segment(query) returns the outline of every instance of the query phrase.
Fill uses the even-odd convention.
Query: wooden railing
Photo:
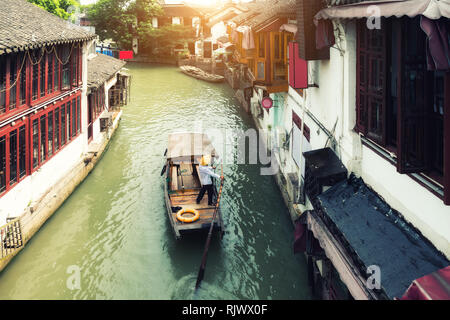
[[[23,246],[23,240],[20,222],[20,218],[7,218],[7,224],[1,227],[0,228],[0,249],[1,253],[0,256],[0,260],[7,257]]]

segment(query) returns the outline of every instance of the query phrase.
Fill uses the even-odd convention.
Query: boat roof
[[[167,158],[170,159],[185,157],[196,156],[208,155],[215,156],[216,152],[212,145],[211,141],[206,134],[202,133],[186,132],[182,132],[178,133],[169,133],[168,138]]]

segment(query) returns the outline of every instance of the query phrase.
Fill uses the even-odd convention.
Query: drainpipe
[[[306,89],[303,94],[302,116],[301,119],[301,135],[300,140],[301,138],[300,145],[300,163],[298,177],[298,181],[299,199],[302,204],[305,204],[305,199],[303,190],[303,186],[302,165],[305,166],[305,163],[303,163],[303,151],[304,129],[305,118],[306,98]]]

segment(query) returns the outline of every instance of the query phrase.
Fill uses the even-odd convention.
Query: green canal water
[[[218,236],[214,236],[209,252],[205,277],[199,291],[194,295],[194,287],[206,236],[191,236],[176,242],[168,220],[164,203],[163,184],[160,174],[164,159],[163,154],[167,144],[167,134],[175,129],[192,130],[192,124],[201,122],[203,126],[224,129],[247,129],[253,126],[251,119],[240,109],[231,89],[225,84],[210,84],[183,75],[175,67],[128,64],[132,76],[131,101],[124,109],[121,123],[106,153],[93,171],[0,275],[0,299],[310,299],[304,257],[292,254],[293,228],[279,191],[272,177],[260,175],[260,165],[224,165],[225,184],[221,204],[226,231],[222,240]],[[80,288],[69,289],[78,269],[80,273]]]

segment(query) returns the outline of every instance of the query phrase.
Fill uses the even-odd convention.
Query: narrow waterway
[[[164,203],[163,184],[160,174],[164,159],[163,154],[167,144],[167,134],[175,129],[192,130],[192,124],[201,122],[205,127],[240,129],[245,130],[253,126],[251,119],[240,109],[231,89],[225,84],[211,84],[182,75],[175,67],[128,64],[132,76],[131,101],[124,109],[121,124],[102,160],[88,177],[0,275],[0,299],[310,299],[307,283],[305,261],[301,255],[292,255],[293,228],[281,196],[272,177],[260,175],[260,165],[225,164],[224,168],[225,184],[221,204],[226,231],[222,241],[218,236],[214,237],[209,253],[205,277],[201,288],[195,296],[193,290],[206,236],[195,236],[176,241],[169,224]],[[76,270],[80,271],[80,289],[69,290],[67,283],[76,283]]]

